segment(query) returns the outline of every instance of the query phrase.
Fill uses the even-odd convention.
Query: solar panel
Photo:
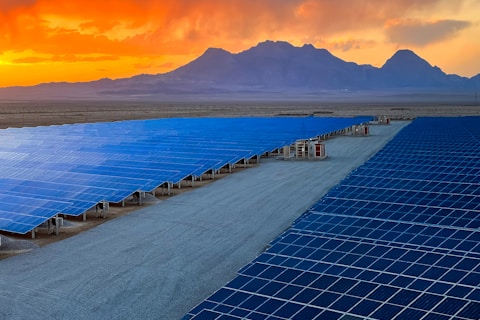
[[[177,118],[111,122],[24,128],[11,128],[0,130],[0,179],[3,183],[0,187],[0,230],[21,233],[26,233],[57,214],[80,215],[100,201],[119,202],[138,191],[150,192],[165,184],[176,184],[190,177],[197,178],[208,172],[215,172],[221,169],[291,144],[298,139],[312,138],[341,130],[354,125],[370,121],[373,117],[337,118],[299,117],[247,118]],[[25,199],[25,204],[7,202],[16,197]]]
[[[468,169],[480,167],[479,137],[480,117],[460,117],[456,118],[419,118],[406,127],[376,155],[352,173],[297,219],[285,233],[272,241],[268,249],[257,258],[239,271],[237,277],[188,313],[184,319],[222,319],[227,318],[262,319],[478,319],[480,312],[480,207],[478,171]],[[446,142],[454,150],[445,149]]]

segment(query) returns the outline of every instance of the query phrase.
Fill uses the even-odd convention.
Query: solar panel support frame
[[[104,200],[100,202],[99,202],[95,207],[96,216],[98,219],[99,215],[104,219],[106,219],[109,207],[109,202]],[[86,213],[84,213],[84,221],[86,221]]]

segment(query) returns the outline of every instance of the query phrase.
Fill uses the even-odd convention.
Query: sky
[[[326,49],[343,60],[380,67],[399,49],[410,49],[445,72],[470,77],[480,73],[480,0],[224,0],[0,0],[0,87],[63,81],[74,82],[109,78],[113,79],[129,77],[139,74],[155,74],[168,72],[197,58],[209,47],[222,48],[233,53],[238,53],[267,40],[286,41],[296,46],[307,44]]]

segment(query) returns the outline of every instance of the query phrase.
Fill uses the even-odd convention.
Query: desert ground
[[[296,101],[270,100],[248,101],[244,100],[236,102],[219,100],[207,101],[160,102],[146,101],[36,101],[0,101],[0,128],[63,124],[121,120],[142,119],[172,117],[209,117],[264,116],[289,115],[300,116],[308,115],[327,116],[384,115],[394,119],[409,119],[420,116],[443,116],[476,115],[480,114],[480,106],[476,103],[464,104],[433,102],[376,102],[372,103],[364,102],[359,103],[351,102],[322,102],[303,100]]]
[[[413,118],[420,116],[443,116],[480,115],[479,106],[397,104],[391,105],[318,104],[303,101],[298,103],[246,102],[233,103],[209,102],[198,103],[108,102],[82,102],[48,102],[42,103],[20,102],[0,104],[0,127],[11,127],[165,117],[306,115],[328,116],[385,115],[395,120],[388,126],[372,126],[370,137],[351,137],[341,136],[325,141],[328,157],[325,161],[308,162],[265,159],[245,169],[239,168],[232,174],[224,174],[214,180],[207,180],[193,188],[187,186],[175,190],[172,196],[148,197],[144,206],[127,202],[125,207],[112,205],[107,219],[97,218],[93,210],[86,221],[70,219],[57,235],[40,230],[35,240],[20,236],[2,235],[2,247],[7,248],[0,263],[0,319],[178,319],[200,302],[235,276],[235,272],[260,253],[300,215],[352,170],[363,163],[386,143]]]

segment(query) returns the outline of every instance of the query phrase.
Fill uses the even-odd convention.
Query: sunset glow
[[[209,47],[220,47],[236,54],[266,40],[283,40],[297,46],[309,43],[318,48],[325,48],[341,59],[362,64],[368,63],[379,67],[399,49],[408,48],[444,71],[470,77],[480,72],[480,0],[400,0],[384,1],[372,0],[360,1],[338,0],[261,0],[257,1],[235,0],[216,1],[212,0],[104,0],[0,0],[0,86],[27,85],[57,81],[88,81],[103,78],[122,78],[144,73],[151,74],[168,72],[197,58]]]

